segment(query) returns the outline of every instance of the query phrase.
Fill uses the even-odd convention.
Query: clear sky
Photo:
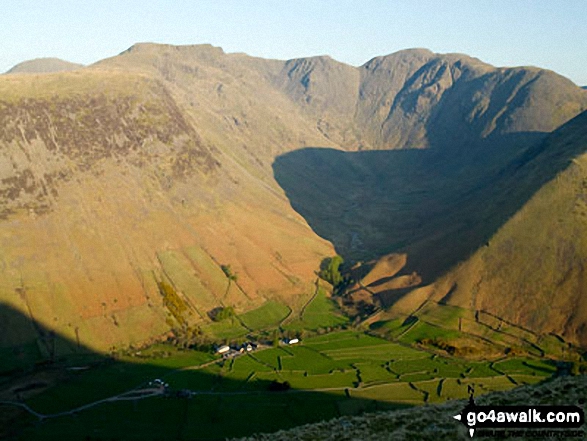
[[[227,52],[242,52],[261,57],[282,59],[327,54],[340,61],[355,65],[362,64],[374,56],[388,54],[405,48],[424,47],[440,53],[453,52],[465,53],[497,66],[533,65],[554,70],[581,85],[587,84],[587,0],[582,0],[315,0],[59,0],[0,0],[0,72],[4,72],[18,62],[39,57],[57,57],[85,65],[119,53],[137,42],[153,42],[175,44],[192,44],[209,43],[221,47]]]

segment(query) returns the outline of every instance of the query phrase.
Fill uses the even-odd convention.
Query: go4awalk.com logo
[[[536,436],[547,437],[567,437],[583,436],[584,432],[580,430],[584,423],[584,412],[580,407],[572,405],[566,406],[539,405],[533,406],[479,406],[475,404],[473,397],[472,390],[470,390],[471,395],[467,406],[458,414],[452,417],[466,426],[471,437],[475,436],[476,430],[479,435],[491,434],[505,437],[516,436],[532,437]],[[487,429],[503,429],[498,433],[492,430],[489,434]]]

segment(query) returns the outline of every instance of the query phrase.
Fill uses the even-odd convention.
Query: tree
[[[224,273],[229,280],[230,281],[237,281],[238,277],[238,275],[232,271],[230,265],[221,265],[221,268]]]
[[[268,390],[274,392],[283,392],[289,390],[291,387],[290,383],[287,380],[282,383],[276,380],[274,380],[268,385]]]
[[[235,312],[233,306],[229,306],[225,307],[218,307],[214,309],[208,313],[209,317],[214,321],[219,322],[235,316]]]
[[[221,268],[228,280],[228,283],[227,288],[225,293],[225,297],[227,296],[231,286],[232,281],[237,281],[238,277],[236,273],[233,273],[232,269],[231,269],[230,265],[221,265]]]
[[[322,261],[321,268],[319,272],[319,277],[331,284],[335,289],[339,287],[343,282],[345,280],[340,272],[340,266],[344,263],[344,259],[339,255],[337,255],[331,258],[327,258]]]

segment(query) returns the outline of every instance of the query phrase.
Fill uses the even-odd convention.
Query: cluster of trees
[[[289,382],[285,381],[283,383],[275,380],[274,380],[268,385],[268,390],[274,392],[279,392],[286,391],[292,388]]]
[[[226,290],[225,296],[228,295],[231,285],[234,280],[235,283],[238,279],[238,277],[236,273],[232,271],[230,265],[221,265],[221,268],[228,280],[228,284]]]
[[[344,263],[344,259],[341,256],[337,255],[336,256],[329,258],[324,259],[321,264],[319,274],[318,272],[319,277],[331,284],[335,288],[333,289],[337,289],[344,283],[344,278],[340,271],[340,266]]]
[[[231,318],[235,317],[235,312],[233,306],[229,306],[225,307],[219,307],[215,308],[208,313],[208,315],[213,321],[217,322],[225,320]]]
[[[451,355],[455,355],[457,351],[457,348],[446,341],[442,339],[438,338],[423,338],[417,340],[416,343],[425,346],[431,346],[438,349],[445,351]]]
[[[206,334],[204,334],[200,327],[195,325],[193,326],[185,326],[181,328],[174,328],[172,331],[173,335],[169,337],[167,341],[174,346],[181,349],[194,349],[205,352],[211,351],[213,346],[212,342]]]
[[[171,314],[180,325],[184,326],[188,323],[183,315],[183,313],[188,309],[185,303],[177,293],[172,285],[163,280],[160,282],[158,282],[159,291],[163,297],[163,301],[165,306]]]
[[[321,262],[320,270],[318,276],[333,286],[333,294],[338,295],[334,299],[343,313],[352,320],[354,320],[355,324],[374,313],[379,307],[375,299],[371,302],[363,300],[355,300],[351,295],[347,295],[346,289],[352,282],[352,278],[348,271],[344,269],[344,259],[339,255],[326,258]]]

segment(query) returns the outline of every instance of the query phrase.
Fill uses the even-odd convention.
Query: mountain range
[[[59,61],[22,63],[0,78],[0,300],[33,320],[94,349],[107,350],[163,335],[179,321],[205,326],[214,307],[231,305],[241,313],[273,300],[286,304],[295,314],[313,294],[316,274],[323,259],[339,253],[357,274],[349,293],[384,306],[377,319],[407,318],[424,309],[460,308],[474,315],[480,311],[538,334],[551,334],[582,347],[587,346],[587,304],[585,300],[586,204],[587,91],[554,72],[532,67],[497,68],[463,54],[436,54],[424,49],[411,49],[375,58],[356,68],[324,56],[281,61],[225,53],[218,47],[137,44],[120,54],[85,67]],[[21,330],[0,319],[0,346],[29,345],[38,339],[34,329]],[[186,307],[178,315],[161,292],[162,283],[170,284]],[[227,265],[238,277],[234,284],[226,280]]]

